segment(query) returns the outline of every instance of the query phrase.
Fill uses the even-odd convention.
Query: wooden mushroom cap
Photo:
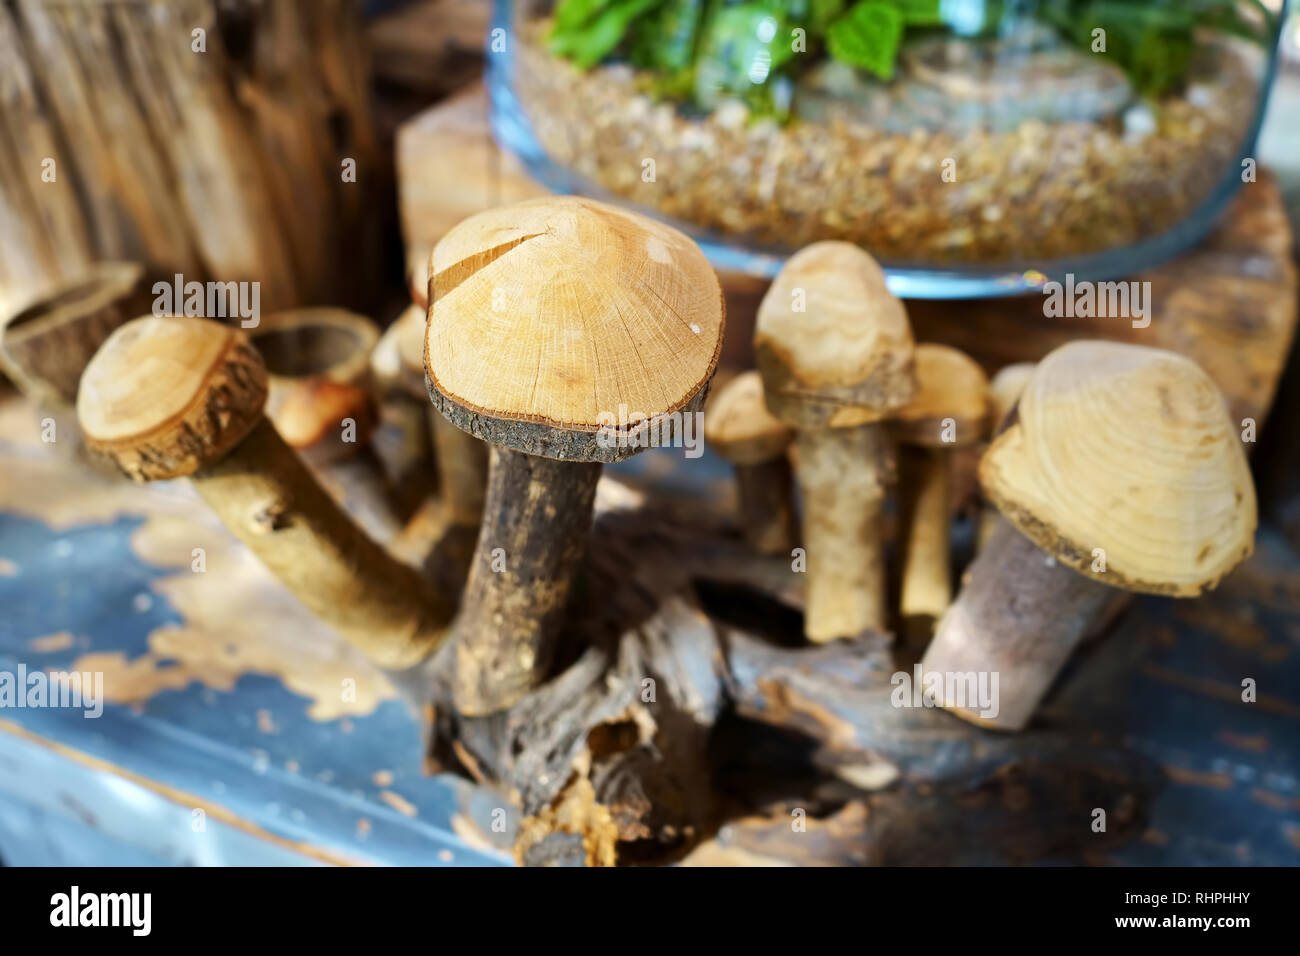
[[[759,464],[781,456],[793,440],[794,430],[769,412],[765,403],[761,375],[754,369],[735,377],[713,395],[706,405],[704,425],[705,440],[714,451],[727,461],[737,465]]]
[[[371,370],[381,388],[401,391],[419,400],[421,404],[427,404],[429,399],[425,378],[423,355],[427,309],[412,302],[382,334],[371,355]]]
[[[1017,402],[1035,368],[1035,362],[1021,362],[1004,366],[993,377],[989,385],[990,401],[990,429],[995,431],[999,429],[1007,415]]]
[[[1075,342],[1056,349],[1039,363],[1019,399],[1018,412],[981,460],[980,481],[987,495],[1018,529],[1056,559],[1100,582],[1133,591],[1189,597],[1212,585],[1251,552],[1257,520],[1255,492],[1240,440],[1217,387],[1195,363],[1179,355],[1155,348],[1106,342]],[[1095,548],[1104,549],[1105,573],[1092,573]]]
[[[290,447],[309,450],[329,441],[343,420],[351,417],[364,435],[373,425],[376,415],[370,387],[370,355],[380,336],[377,328],[369,318],[344,310],[333,308],[307,308],[277,312],[264,318],[249,339],[262,356],[269,378],[269,397],[265,412]]]
[[[261,420],[267,392],[267,374],[261,357],[240,330],[205,319],[145,316],[126,323],[110,335],[83,373],[77,400],[77,412],[88,449],[113,461],[123,473],[137,480],[166,479],[190,474],[227,453]]]
[[[914,354],[918,390],[912,399],[896,413],[893,425],[894,436],[902,443],[926,447],[954,447],[972,444],[985,436],[989,417],[989,381],[980,365],[960,350],[945,345],[924,343],[916,346]],[[950,418],[955,426],[945,441],[944,421]]]
[[[808,246],[791,256],[768,290],[759,307],[754,340],[759,367],[767,387],[767,404],[776,416],[792,424],[810,427],[846,427],[881,420],[910,400],[914,392],[912,335],[904,305],[887,288],[882,270],[864,250],[847,242],[823,241]]]
[[[427,306],[422,307],[414,303],[397,321],[396,346],[403,377],[409,388],[423,401],[428,401],[428,393],[425,381],[424,353],[427,319]]]
[[[691,413],[699,408],[720,354],[724,321],[723,295],[717,278],[700,249],[681,232],[644,217],[581,197],[548,197],[490,210],[463,221],[439,241],[431,256],[433,302],[426,337],[425,363],[434,405],[458,427],[482,439],[546,458],[614,462],[641,450],[631,442],[608,441],[613,433],[601,431],[624,418],[644,424],[676,412]]]

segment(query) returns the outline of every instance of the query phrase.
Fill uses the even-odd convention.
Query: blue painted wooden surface
[[[322,722],[305,717],[304,701],[276,680],[249,674],[228,694],[192,684],[181,691],[162,691],[137,707],[108,704],[98,719],[67,708],[4,708],[0,716],[23,730],[162,785],[213,802],[268,834],[343,858],[389,864],[501,863],[506,857],[470,847],[452,832],[452,819],[484,801],[478,818],[491,820],[491,799],[451,776],[426,777],[421,770],[419,732],[414,718],[399,701],[384,701],[372,714]],[[149,583],[165,571],[145,564],[132,552],[128,536],[142,521],[134,516],[57,532],[38,520],[0,513],[0,554],[18,568],[0,579],[0,669],[15,672],[18,666],[66,671],[85,650],[120,650],[132,658],[146,652],[149,631],[181,619]],[[46,805],[56,815],[68,809],[82,774],[75,761],[62,759],[33,765],[30,748],[0,746],[0,794]],[[159,816],[158,825],[171,828],[170,839],[160,842],[174,862],[202,861],[212,827],[220,822],[209,817],[209,832],[195,833],[189,809],[176,818]],[[284,862],[292,857],[262,839],[243,842],[224,863]],[[105,816],[96,829],[131,830],[118,819],[140,813],[130,800],[117,808],[106,803],[90,809]],[[31,650],[31,638],[63,631],[80,636],[76,647],[44,653]],[[414,805],[418,815],[409,817],[379,799],[385,789]],[[256,724],[259,710],[272,716],[275,733],[263,733]],[[373,778],[380,771],[394,776],[381,787]]]
[[[417,722],[400,701],[385,700],[371,713],[324,721],[307,717],[305,699],[272,677],[247,673],[227,692],[195,684],[154,694],[135,706],[108,704],[98,720],[60,709],[1,709],[0,722],[0,855],[17,862],[313,863],[343,861],[401,864],[504,863],[515,820],[504,833],[491,833],[490,821],[503,800],[456,777],[423,775]],[[1170,778],[1156,801],[1146,838],[1107,855],[1106,861],[1151,864],[1298,864],[1300,854],[1300,564],[1279,536],[1265,530],[1248,575],[1235,575],[1213,596],[1193,603],[1144,600],[1125,618],[1113,639],[1134,643],[1132,682],[1116,683],[1110,673],[1091,679],[1087,654],[1076,663],[1060,706],[1092,716],[1166,769]],[[0,512],[0,638],[0,671],[27,668],[67,669],[85,652],[118,650],[132,660],[147,652],[153,630],[183,621],[154,583],[177,569],[151,566],[130,545],[145,518],[131,513],[56,529],[38,516]],[[716,487],[726,468],[711,458],[683,463],[650,453],[623,472],[662,481],[679,491]],[[229,820],[209,814],[198,832],[185,794],[228,811]],[[18,481],[24,455],[7,456],[0,440],[0,481]],[[45,651],[33,650],[33,638],[60,632],[74,635],[74,645]],[[1258,680],[1260,702],[1241,704],[1239,682],[1248,675]],[[409,816],[380,798],[384,790],[397,795],[416,811]],[[258,712],[269,715],[274,731],[259,725]]]

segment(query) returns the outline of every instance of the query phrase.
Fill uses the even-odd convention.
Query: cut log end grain
[[[1056,560],[1101,582],[1127,590],[1190,597],[1213,585],[1251,552],[1257,521],[1256,495],[1240,437],[1229,418],[1221,393],[1199,366],[1178,354],[1148,347],[1104,342],[1078,342],[1061,347],[1043,359],[1025,385],[1013,417],[980,462],[980,481],[987,495],[1018,529]]]
[[[583,198],[551,197],[490,210],[465,220],[437,243],[431,261],[433,300],[427,329],[425,359],[432,394],[442,413],[460,427],[487,440],[536,455],[603,461],[619,460],[621,449],[600,448],[595,438],[602,429],[633,430],[649,422],[698,410],[720,354],[724,323],[722,288],[701,250],[683,234],[647,218]]]
[[[147,316],[130,321],[114,332],[85,369],[77,401],[77,413],[90,451],[111,460],[124,474],[141,481],[186,476],[228,453],[260,422],[269,384],[263,359],[241,331],[202,319]]]

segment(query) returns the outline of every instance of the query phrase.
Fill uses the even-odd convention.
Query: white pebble
[[[1156,117],[1152,110],[1144,104],[1138,104],[1129,108],[1123,115],[1125,138],[1143,138],[1154,133],[1157,127]]]

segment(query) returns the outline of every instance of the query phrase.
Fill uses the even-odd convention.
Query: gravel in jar
[[[658,210],[664,215],[764,245],[793,249],[824,238],[850,240],[891,261],[970,264],[1064,257],[1123,247],[1160,234],[1190,215],[1234,161],[1255,109],[1258,68],[1243,51],[1225,49],[1215,60],[1215,76],[1193,78],[1185,93],[1154,105],[1136,104],[1110,119],[1056,122],[1031,117],[1008,129],[887,128],[829,112],[819,121],[753,121],[742,102],[724,101],[705,117],[691,116],[644,93],[646,79],[622,64],[604,65],[585,73],[545,52],[534,33],[516,47],[515,92],[540,143],[554,161],[619,196]],[[654,181],[646,181],[646,159],[653,159]]]

